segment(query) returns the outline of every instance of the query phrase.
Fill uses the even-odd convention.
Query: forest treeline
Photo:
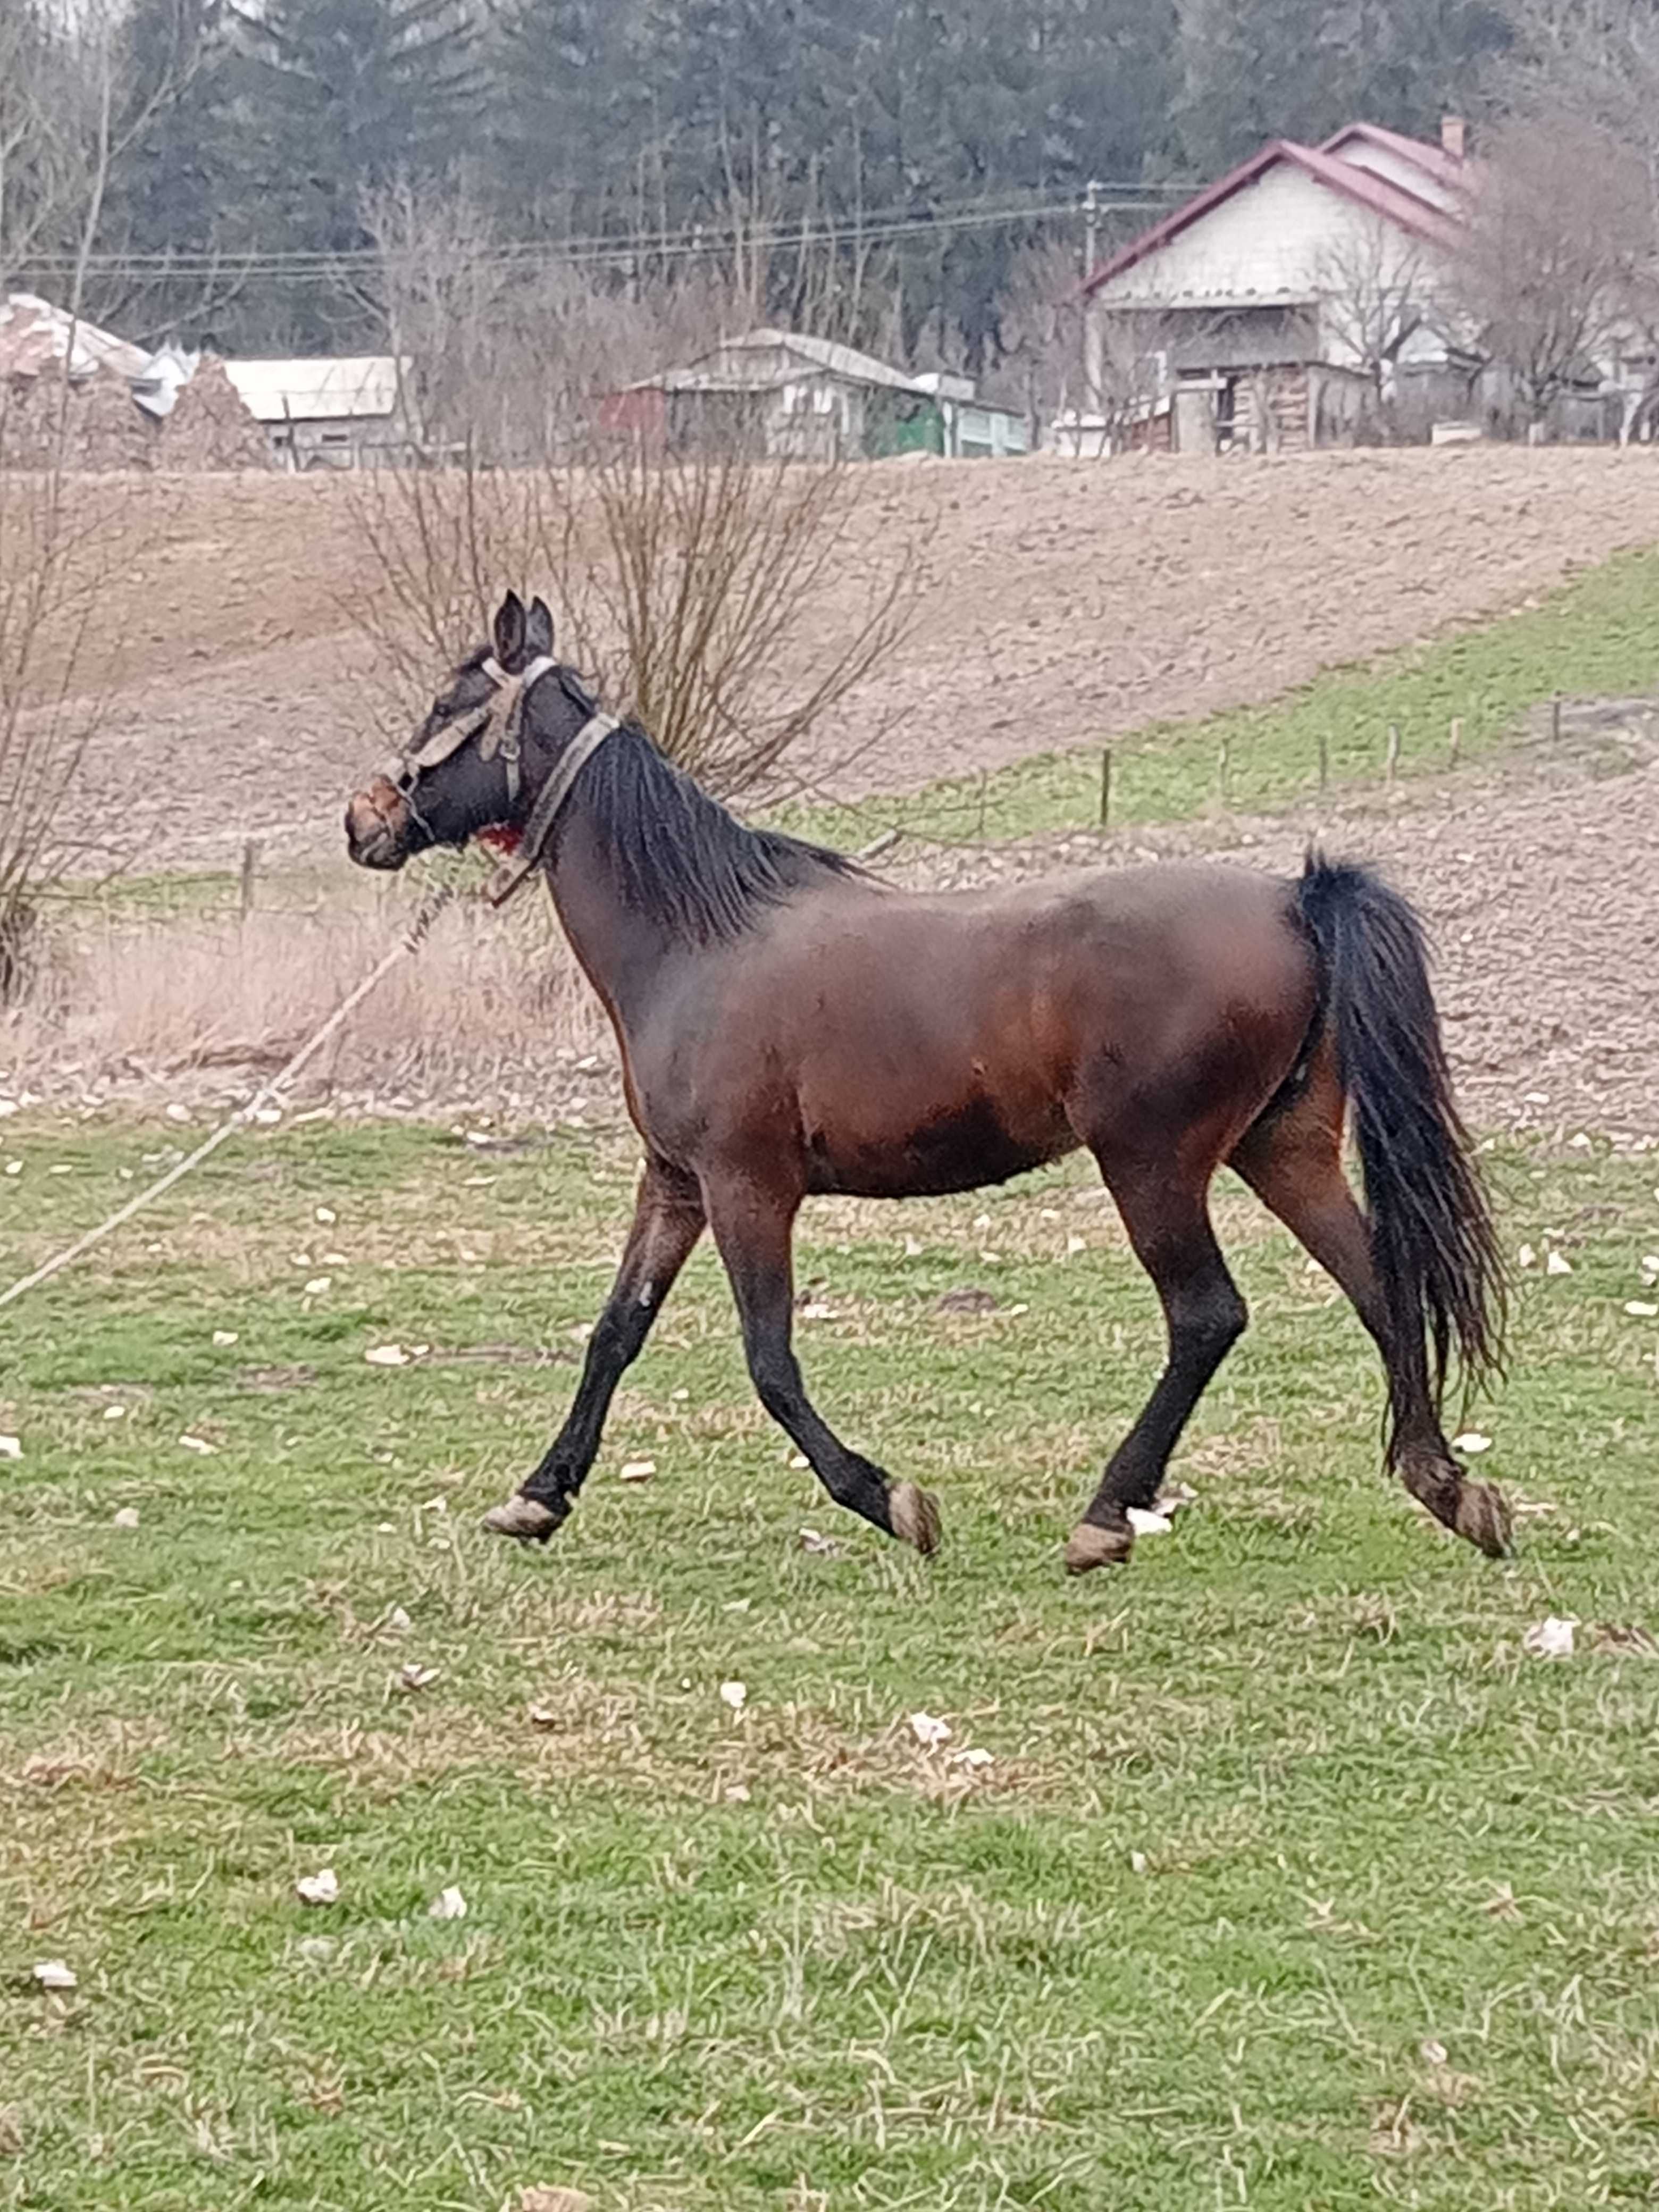
[[[799,320],[899,357],[994,367],[1024,268],[1078,260],[1087,186],[1097,183],[1104,240],[1276,134],[1316,140],[1354,115],[1430,135],[1448,107],[1474,107],[1512,33],[1503,10],[1481,0],[0,0],[0,277],[62,295],[82,265],[86,307],[145,337],[174,328],[225,350],[348,349],[385,336],[374,210],[392,195],[462,204],[482,251],[557,258],[621,288],[715,271],[758,312]]]

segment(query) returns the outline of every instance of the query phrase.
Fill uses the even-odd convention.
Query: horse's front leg
[[[564,1424],[540,1463],[517,1492],[483,1516],[485,1528],[523,1540],[544,1541],[563,1522],[597,1454],[609,1405],[623,1374],[638,1354],[669,1289],[702,1231],[706,1218],[697,1182],[658,1161],[647,1164],[623,1255],[611,1292],[589,1339],[581,1379]]]
[[[728,1178],[704,1178],[704,1196],[710,1225],[734,1292],[750,1377],[764,1407],[795,1442],[834,1500],[925,1554],[936,1550],[941,1534],[936,1500],[911,1481],[892,1482],[881,1468],[842,1444],[811,1403],[792,1346],[793,1302],[792,1235],[801,1193],[798,1188],[734,1175]]]

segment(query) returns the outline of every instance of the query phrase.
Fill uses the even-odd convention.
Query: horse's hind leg
[[[1255,1124],[1237,1147],[1229,1162],[1346,1292],[1378,1346],[1388,1374],[1393,1413],[1391,1458],[1407,1489],[1443,1523],[1492,1557],[1509,1550],[1510,1510],[1498,1488],[1468,1478],[1451,1453],[1424,1382],[1422,1363],[1399,1357],[1372,1261],[1369,1226],[1343,1172],[1340,1151],[1345,1102],[1328,1047],[1317,1054],[1302,1097]]]
[[[696,1181],[659,1162],[648,1162],[640,1189],[635,1212],[613,1289],[588,1340],[582,1376],[565,1421],[540,1463],[518,1492],[484,1515],[483,1524],[489,1531],[543,1542],[562,1523],[598,1451],[610,1402],[623,1372],[639,1353],[663,1301],[706,1224],[701,1194]]]
[[[750,1376],[763,1406],[795,1442],[834,1500],[925,1554],[937,1549],[940,1533],[937,1503],[913,1482],[892,1483],[882,1469],[842,1443],[809,1401],[792,1344],[793,1308],[792,1235],[799,1193],[735,1174],[704,1182],[710,1224],[733,1290]]]
[[[1127,1559],[1134,1540],[1126,1509],[1151,1506],[1158,1493],[1170,1455],[1196,1402],[1247,1322],[1247,1310],[1217,1244],[1208,1216],[1209,1170],[1184,1170],[1175,1159],[1126,1169],[1097,1154],[1137,1255],[1152,1279],[1164,1307],[1170,1337],[1166,1365],[1144,1411],[1109,1463],[1096,1495],[1066,1544],[1064,1563],[1072,1573]]]

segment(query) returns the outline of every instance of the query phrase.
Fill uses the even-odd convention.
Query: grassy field
[[[947,1546],[927,1565],[836,1515],[750,1401],[718,1270],[699,1254],[625,1391],[579,1513],[545,1553],[501,1548],[473,1520],[534,1457],[556,1421],[627,1212],[635,1159],[621,1140],[571,1134],[495,1152],[428,1131],[316,1126],[246,1137],[100,1256],[5,1313],[0,1424],[21,1455],[0,1461],[0,1778],[4,1781],[0,2203],[62,2212],[276,2206],[493,2212],[530,2184],[580,2187],[602,2212],[793,2212],[852,2208],[1586,2207],[1659,2197],[1659,1497],[1652,1483],[1659,1320],[1626,1313],[1659,1238],[1656,1164],[1502,1155],[1507,1241],[1560,1249],[1572,1272],[1522,1276],[1515,1376],[1480,1419],[1489,1470],[1528,1503],[1516,1560],[1495,1568],[1439,1534],[1377,1468],[1378,1378],[1360,1330],[1327,1281],[1236,1191],[1220,1212],[1255,1326],[1206,1401],[1176,1468],[1197,1501],[1121,1576],[1064,1580],[1059,1547],[1158,1356],[1153,1300],[1082,1170],[901,1210],[823,1203],[805,1226],[807,1371],[846,1433],[942,1495]],[[0,1276],[104,1213],[183,1132],[10,1121],[0,1146]],[[1522,1634],[1548,1613],[1579,1621],[1570,1661],[1529,1656]],[[328,1866],[339,1900],[307,1907],[295,1882]],[[58,1958],[79,1985],[46,1993],[32,1966]],[[392,1368],[363,1358],[391,1341],[429,1350]],[[989,1291],[990,1310],[940,1310],[960,1288]],[[915,1711],[949,1723],[938,1749],[916,1740]],[[428,1911],[454,1885],[465,1918]]]
[[[1357,787],[1382,780],[1391,723],[1401,732],[1397,774],[1404,777],[1445,769],[1452,720],[1462,721],[1462,757],[1475,760],[1512,741],[1527,711],[1559,691],[1569,698],[1647,694],[1659,684],[1659,547],[1618,554],[1516,613],[1356,665],[1332,670],[1294,693],[1194,721],[1157,726],[1115,741],[1110,815],[1114,825],[1188,818],[1215,805],[1241,811],[1270,811],[1317,795],[1322,737],[1331,787]],[[819,807],[799,819],[815,834],[854,847],[891,825],[939,839],[1007,838],[1097,826],[1101,779],[1100,748],[1079,728],[1066,732],[1072,750],[1036,755],[984,776],[939,783],[908,798],[875,797],[858,805]]]

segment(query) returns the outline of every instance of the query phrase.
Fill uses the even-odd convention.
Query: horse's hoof
[[[1105,1564],[1127,1564],[1134,1544],[1134,1531],[1126,1522],[1121,1526],[1103,1527],[1084,1520],[1073,1531],[1065,1547],[1064,1564],[1068,1574],[1081,1575]]]
[[[908,1480],[892,1486],[889,1495],[889,1510],[893,1535],[909,1544],[922,1556],[931,1555],[939,1548],[942,1533],[941,1519],[936,1499]]]
[[[1502,1492],[1493,1486],[1466,1480],[1462,1483],[1454,1525],[1457,1533],[1491,1558],[1508,1557],[1511,1549],[1511,1513]]]
[[[481,1525],[486,1530],[522,1540],[544,1543],[568,1516],[568,1506],[558,1510],[542,1501],[518,1492],[483,1514]]]

